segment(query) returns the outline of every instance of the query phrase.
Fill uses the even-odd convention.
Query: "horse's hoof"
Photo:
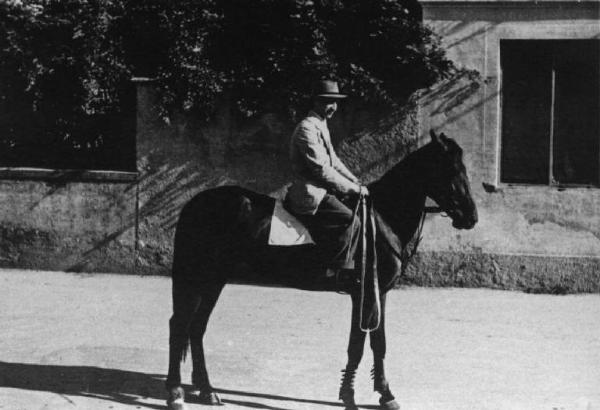
[[[194,403],[206,405],[218,406],[222,406],[224,404],[221,400],[219,395],[215,392],[209,392],[203,393],[200,391],[196,390],[189,395],[193,400]]]
[[[184,390],[180,387],[174,387],[169,390],[169,396],[167,402],[167,408],[170,410],[184,410],[188,409],[186,408],[184,399],[185,395]]]
[[[391,400],[386,402],[380,403],[380,409],[383,410],[400,410],[400,405],[395,401],[397,400]]]
[[[179,399],[172,400],[168,400],[167,402],[167,406],[168,410],[187,410],[185,403],[183,398],[177,398]]]
[[[343,402],[345,410],[358,410],[358,407],[355,402],[354,395],[354,390],[352,389],[345,389],[340,391],[339,398]]]

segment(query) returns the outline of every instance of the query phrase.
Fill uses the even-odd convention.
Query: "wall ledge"
[[[535,5],[548,4],[570,4],[574,5],[581,4],[600,4],[600,0],[420,0],[420,3],[425,4],[453,4],[457,5],[464,4],[491,4],[495,5],[510,4],[531,4]]]
[[[22,167],[0,167],[0,180],[27,180],[46,181],[58,183],[78,182],[119,183],[125,183],[136,182],[138,178],[138,172],[117,171],[97,170],[57,169],[32,168]]]
[[[469,287],[524,291],[530,293],[564,294],[579,293],[600,293],[600,256],[523,255],[516,255],[473,252],[423,251],[416,254],[413,261],[409,262],[406,274],[402,279],[401,284],[440,287]]]
[[[598,9],[600,5],[600,1],[596,0],[583,0],[579,1],[561,0],[544,0],[540,1],[530,0],[421,0],[420,4],[427,8],[432,8],[436,7],[443,8],[451,7],[468,8],[476,8],[480,7],[489,8],[541,8],[556,8],[561,9],[567,7],[575,8],[580,7]]]
[[[549,192],[556,191],[560,192],[569,191],[590,191],[595,193],[600,190],[600,186],[596,185],[583,185],[553,184],[554,185],[543,184],[507,183],[501,182],[497,184],[483,183],[484,189],[487,193],[493,193],[506,191],[521,192]]]

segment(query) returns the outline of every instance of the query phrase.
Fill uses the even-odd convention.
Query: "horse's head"
[[[469,181],[463,161],[461,148],[454,140],[447,137],[442,133],[437,136],[433,130],[429,132],[432,139],[427,150],[431,156],[427,174],[426,195],[435,201],[444,213],[452,218],[452,224],[455,228],[464,229],[472,229],[478,220],[477,209],[471,194]]]

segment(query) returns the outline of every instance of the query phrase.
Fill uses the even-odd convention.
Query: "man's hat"
[[[336,81],[327,80],[323,80],[318,83],[315,88],[313,95],[316,97],[330,98],[337,99],[342,99],[347,97],[347,95],[339,93],[339,89],[338,84]]]

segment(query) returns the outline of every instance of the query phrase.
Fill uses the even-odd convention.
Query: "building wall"
[[[109,272],[119,271],[130,272],[134,270],[135,232],[135,181],[107,181],[111,175],[94,176],[104,181],[78,181],[71,177],[66,181],[61,181],[50,175],[24,176],[22,171],[13,170],[10,180],[0,180],[0,267],[10,267],[59,270],[77,272],[86,271]]]
[[[422,96],[419,118],[422,135],[431,128],[440,130],[455,138],[465,150],[466,163],[479,209],[480,223],[470,232],[453,232],[441,217],[434,218],[426,225],[423,249],[443,253],[462,253],[467,264],[474,264],[473,255],[479,255],[478,260],[483,263],[478,269],[496,275],[500,272],[500,280],[508,287],[522,287],[523,281],[528,288],[540,281],[546,281],[547,288],[576,287],[590,289],[598,287],[600,271],[600,188],[561,188],[546,186],[523,185],[517,186],[501,183],[499,177],[501,120],[500,43],[500,39],[587,39],[600,38],[599,2],[446,2],[428,1],[423,3],[424,20],[436,33],[440,34],[450,57],[462,67],[479,71],[483,79],[477,84],[465,78],[442,84]],[[540,270],[547,278],[538,278]]]

